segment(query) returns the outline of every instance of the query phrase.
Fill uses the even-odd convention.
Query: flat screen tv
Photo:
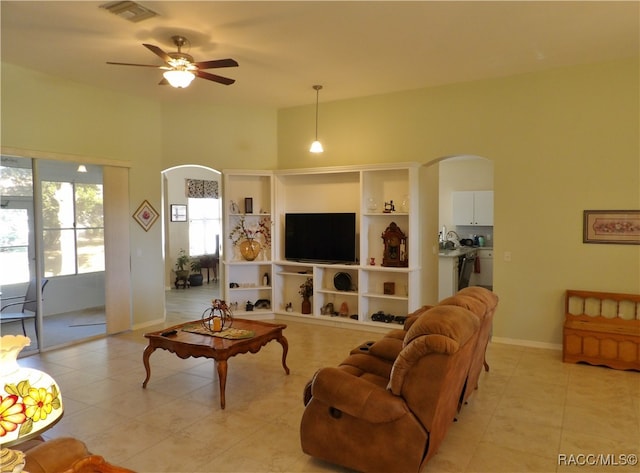
[[[356,213],[286,213],[285,218],[285,259],[292,261],[331,263],[355,263],[357,259],[356,250]]]

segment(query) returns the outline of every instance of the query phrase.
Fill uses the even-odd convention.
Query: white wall
[[[165,178],[165,215],[169,215],[170,205],[175,204],[189,205],[185,190],[185,179],[199,179],[215,181],[219,182],[220,198],[222,200],[222,181],[220,172],[198,166],[179,166],[162,172]],[[176,280],[173,271],[175,267],[175,262],[181,249],[189,250],[189,222],[172,222],[167,216],[166,221],[165,244],[165,287],[170,288]]]

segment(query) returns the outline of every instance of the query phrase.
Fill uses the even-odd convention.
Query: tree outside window
[[[104,255],[103,185],[97,184],[86,184],[66,182],[42,181],[42,188],[44,267],[44,276],[47,277],[104,271],[105,266]]]

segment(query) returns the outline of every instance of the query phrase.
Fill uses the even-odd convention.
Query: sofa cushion
[[[384,337],[370,347],[369,352],[374,356],[394,362],[403,347],[403,342],[404,338]]]
[[[483,318],[487,310],[487,305],[482,300],[477,298],[470,295],[456,295],[449,297],[442,300],[438,303],[439,306],[444,305],[452,305],[466,308],[477,316]]]
[[[405,346],[398,356],[393,366],[387,387],[396,395],[400,395],[406,374],[411,370],[413,366],[425,356],[434,353],[446,355],[453,354],[472,337],[477,334],[479,323],[478,318],[468,310],[458,306],[438,306],[431,309],[421,316],[409,330],[405,339]]]
[[[474,327],[470,327],[467,318],[468,314],[474,315],[470,311],[462,307],[454,306],[435,306],[430,309],[419,317],[418,319],[408,330],[403,343],[405,347],[418,337],[431,334],[438,334],[452,339],[460,344],[466,343],[466,341],[477,328],[477,323]],[[478,319],[475,315],[473,319]]]
[[[498,303],[499,299],[497,295],[493,292],[485,288],[478,286],[469,286],[458,291],[457,295],[461,295],[473,297],[478,299],[484,302],[488,310],[496,307]]]
[[[393,361],[388,360],[367,354],[354,354],[347,357],[339,366],[345,369],[354,375],[361,377],[366,374],[369,375],[376,376],[384,380],[384,385],[388,381],[393,363]]]

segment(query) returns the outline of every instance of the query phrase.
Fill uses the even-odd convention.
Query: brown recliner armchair
[[[477,286],[471,286],[461,290],[453,296],[441,300],[437,305],[451,305],[463,307],[473,313],[479,320],[480,326],[473,357],[471,358],[468,375],[460,399],[459,410],[478,387],[479,378],[483,368],[489,372],[489,368],[485,354],[491,336],[493,319],[498,303],[498,296],[490,290]],[[370,355],[381,359],[390,368],[403,347],[403,342],[406,332],[420,315],[433,306],[424,306],[407,316],[403,329],[395,329],[390,331],[380,340],[375,342],[371,341],[364,343],[351,351],[351,355]],[[310,393],[307,388],[305,395],[305,404],[308,400]]]
[[[357,348],[338,368],[323,368],[316,373],[310,383],[300,429],[302,450],[307,454],[360,471],[408,472],[418,471],[437,450],[458,411],[459,402],[477,342],[480,319],[462,306],[434,306],[405,324],[406,331],[397,329],[379,342],[370,345],[370,353],[359,353]]]
[[[478,388],[479,378],[483,368],[489,372],[489,366],[486,360],[486,350],[492,334],[492,329],[493,319],[498,303],[498,296],[490,290],[477,286],[470,286],[459,291],[454,296],[441,300],[438,305],[454,305],[466,308],[479,318],[480,326],[477,340],[464,389],[460,399],[460,408]]]

